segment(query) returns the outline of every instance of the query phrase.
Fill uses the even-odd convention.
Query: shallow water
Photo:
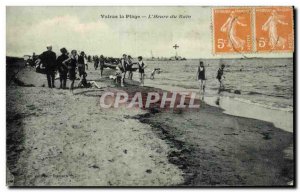
[[[216,78],[217,71],[220,63],[224,63],[226,66],[224,74],[225,78],[224,82],[225,86],[232,93],[226,92],[221,93],[225,96],[232,96],[237,97],[249,102],[259,104],[271,108],[282,109],[292,111],[293,109],[293,58],[285,58],[275,59],[243,59],[203,60],[206,67],[206,94],[210,96],[218,95],[218,82]],[[164,85],[172,87],[180,87],[188,89],[198,89],[199,86],[196,80],[196,72],[199,60],[188,60],[186,61],[147,61],[148,68],[146,71],[146,75],[150,75],[151,70],[154,68],[161,68],[162,73],[156,75],[154,81],[146,80],[146,85]],[[234,94],[234,90],[241,90],[241,95]]]
[[[271,122],[277,127],[293,133],[293,58],[285,58],[275,59],[243,59],[203,60],[206,67],[206,86],[205,101],[211,105],[215,105],[216,99],[220,100],[218,106],[224,109],[226,113],[234,115],[252,118]],[[156,87],[171,91],[180,90],[190,90],[199,92],[199,86],[196,80],[196,72],[199,60],[188,60],[186,61],[145,61],[149,67],[146,70],[146,78],[150,76],[151,71],[155,68],[161,68],[162,72],[155,75],[155,80],[145,79],[145,85]],[[227,91],[218,93],[218,82],[216,78],[216,74],[220,63],[224,63],[226,66],[224,74],[225,78],[224,83]],[[242,94],[234,94],[234,90],[239,90]],[[135,78],[138,78],[137,73]]]

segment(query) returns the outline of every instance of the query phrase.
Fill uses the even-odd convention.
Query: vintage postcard
[[[295,38],[294,25],[294,7],[284,6],[224,6],[212,7],[190,6],[63,6],[33,6],[6,6],[6,184],[10,187],[91,187],[217,187],[221,186],[240,187],[295,187],[295,128],[295,105],[294,90],[295,70],[294,55]]]

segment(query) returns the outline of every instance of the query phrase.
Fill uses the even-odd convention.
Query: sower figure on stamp
[[[269,47],[270,45],[271,49],[275,49],[277,47],[282,47],[283,50],[284,48],[287,40],[284,38],[278,35],[278,31],[277,26],[278,24],[287,25],[289,24],[287,23],[282,21],[280,18],[282,18],[282,16],[277,14],[276,10],[273,10],[270,17],[268,19],[264,24],[262,27],[262,30],[270,32],[269,33]]]
[[[239,49],[242,51],[244,48],[245,42],[246,41],[237,36],[237,25],[244,27],[248,26],[247,25],[243,23],[240,22],[238,16],[235,15],[234,11],[232,11],[229,17],[225,23],[222,26],[220,30],[223,32],[226,32],[228,37],[228,42],[227,46],[234,50],[235,49]]]
[[[45,48],[47,48],[47,51],[43,52],[39,57],[39,58],[44,66],[47,78],[48,86],[50,88],[54,88],[55,86],[55,71],[57,66],[56,65],[56,54],[52,51],[52,47],[53,46],[49,45]]]

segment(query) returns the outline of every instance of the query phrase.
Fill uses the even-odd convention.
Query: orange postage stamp
[[[213,20],[213,49],[215,54],[222,53],[248,53],[252,52],[252,35],[251,12],[251,8],[243,7],[245,8],[213,8],[212,12]]]
[[[268,52],[275,51],[292,52],[294,49],[294,45],[293,22],[293,7],[256,7],[255,10],[255,22],[256,52]]]

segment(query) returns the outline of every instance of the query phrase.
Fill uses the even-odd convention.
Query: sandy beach
[[[7,185],[12,186],[287,186],[289,182],[294,181],[293,140],[293,133],[277,128],[271,123],[259,120],[224,114],[222,109],[202,103],[199,111],[163,111],[153,108],[149,110],[135,109],[129,110],[124,108],[112,109],[102,109],[99,105],[99,97],[107,90],[123,90],[128,92],[158,90],[152,87],[131,85],[121,88],[108,78],[100,78],[99,71],[89,70],[87,79],[95,81],[102,88],[79,88],[74,90],[74,96],[66,90],[46,88],[46,75],[38,74],[34,70],[22,69],[16,77],[26,85],[20,86],[13,82],[7,86]],[[113,74],[114,70],[104,69],[104,77]],[[55,86],[59,85],[58,79]],[[9,71],[7,77],[9,83]]]

